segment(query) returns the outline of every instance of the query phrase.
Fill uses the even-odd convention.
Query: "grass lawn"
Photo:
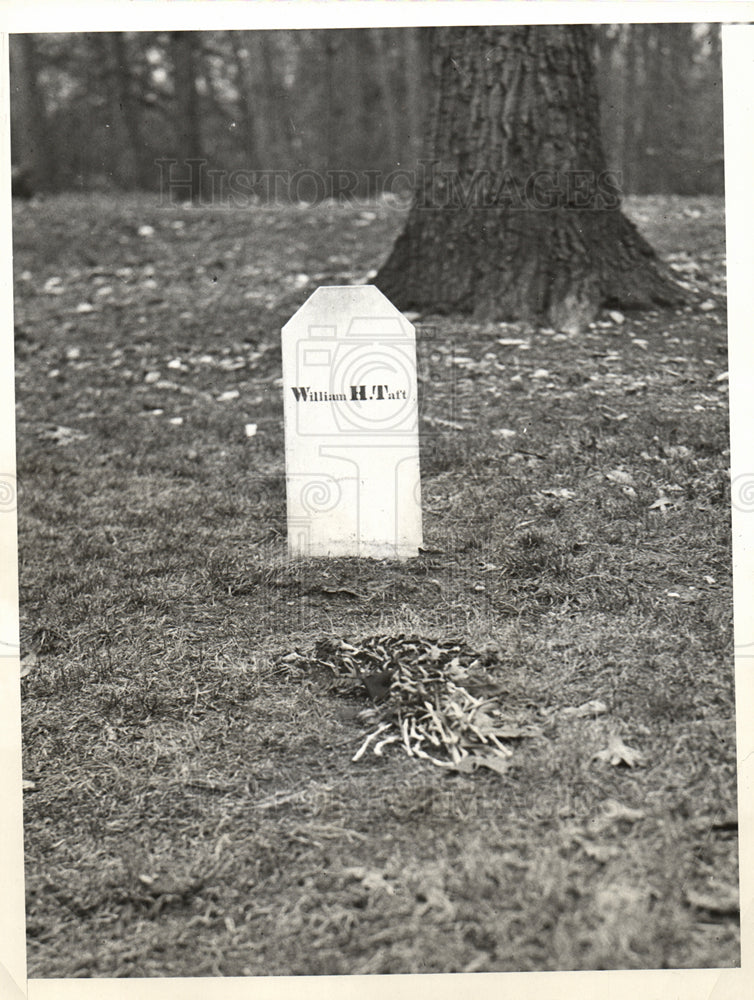
[[[161,207],[152,198],[64,197],[15,206],[16,354],[23,701],[28,959],[30,977],[217,976],[710,967],[739,965],[728,425],[722,199],[631,198],[628,212],[699,296],[693,309],[605,315],[583,335],[429,315],[417,317],[425,552],[406,563],[346,559],[287,561],[279,329],[317,285],[365,281],[402,227],[402,213],[385,204],[244,210]],[[510,769],[462,774],[405,756],[397,745],[351,762],[368,729],[366,694],[285,656],[330,635],[358,639],[403,634],[498,649],[494,670],[508,713],[540,735],[511,742]]]

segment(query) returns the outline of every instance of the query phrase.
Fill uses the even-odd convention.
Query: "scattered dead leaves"
[[[612,733],[609,737],[607,747],[595,753],[592,759],[607,763],[614,767],[625,766],[632,768],[645,765],[645,759],[643,753],[626,745],[617,733]]]

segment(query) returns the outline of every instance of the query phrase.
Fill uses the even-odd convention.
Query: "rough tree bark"
[[[604,304],[630,308],[683,302],[683,294],[633,225],[621,212],[616,179],[608,174],[599,132],[599,111],[592,56],[592,29],[587,26],[437,28],[433,42],[433,69],[436,95],[431,127],[432,157],[419,172],[414,201],[405,226],[374,282],[400,308],[430,308],[436,312],[470,313],[481,319],[543,321],[563,331],[581,330]]]

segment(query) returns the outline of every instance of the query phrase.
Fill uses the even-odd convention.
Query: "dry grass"
[[[606,319],[581,337],[435,317],[420,318],[425,554],[405,564],[341,559],[290,564],[285,557],[282,407],[279,395],[279,327],[308,293],[292,276],[307,273],[311,285],[364,279],[401,222],[385,208],[287,208],[246,213],[158,208],[143,200],[95,202],[63,198],[17,208],[15,238],[22,631],[25,651],[37,654],[23,681],[26,797],[29,972],[32,977],[257,975],[688,967],[737,965],[738,942],[727,417],[724,322],[721,203],[709,200],[645,199],[631,204],[644,231],[682,266],[714,308]],[[330,678],[276,665],[279,656],[328,634],[354,638],[403,632],[500,647],[499,678],[513,710],[545,731],[516,748],[508,774],[452,775],[394,751],[350,761],[364,734],[361,696],[334,689]],[[615,734],[643,756],[641,766],[611,765],[595,757]],[[581,719],[562,711],[593,699],[609,712]],[[64,443],[49,434],[62,425],[83,435]],[[251,442],[242,433],[248,420],[260,426]],[[232,387],[239,399],[217,402]]]

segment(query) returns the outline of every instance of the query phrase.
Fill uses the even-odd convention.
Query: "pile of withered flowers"
[[[365,714],[375,725],[352,758],[357,762],[370,748],[378,757],[389,744],[400,744],[409,756],[424,758],[439,766],[467,772],[483,766],[503,773],[513,752],[509,742],[541,734],[538,727],[517,721],[505,704],[506,690],[495,676],[495,666],[500,667],[499,653],[493,645],[478,651],[452,641],[434,641],[413,636],[375,636],[351,644],[339,638],[321,638],[309,654],[290,653],[281,661],[307,669],[326,668],[336,677],[360,679],[375,707]]]

